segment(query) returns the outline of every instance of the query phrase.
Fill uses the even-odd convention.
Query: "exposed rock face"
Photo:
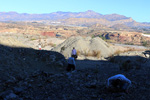
[[[115,56],[109,59],[111,62],[119,64],[120,68],[120,70],[124,70],[127,71],[133,69],[140,69],[141,68],[141,64],[146,62],[147,61],[146,58],[139,56]]]
[[[71,56],[71,52],[74,46],[76,48],[77,52],[79,52],[81,54],[86,53],[88,56],[88,53],[92,53],[94,51],[98,52],[101,54],[98,56],[102,57],[106,57],[109,56],[114,53],[115,49],[108,44],[103,40],[102,39],[97,37],[95,38],[88,37],[84,38],[79,36],[77,37],[72,37],[68,39],[61,44],[54,48],[53,50],[56,51],[60,52],[66,57],[67,57]]]
[[[51,69],[54,68],[62,68],[66,67],[67,63],[65,57],[61,54],[57,52],[52,51],[36,50],[29,48],[16,48],[8,47],[0,45],[0,63],[1,61],[0,67],[2,72],[0,74],[2,76],[7,76],[7,73],[10,76],[13,74],[14,74],[16,75],[20,73],[21,76],[24,76],[29,75],[25,72],[31,73],[35,70],[41,70],[52,71]],[[8,73],[9,71],[12,73]],[[4,80],[2,79],[0,79],[0,80]],[[27,71],[24,71],[25,70]],[[5,78],[4,79],[5,81]]]
[[[27,82],[27,80],[33,81],[28,78],[31,75],[33,75],[33,77],[36,77],[39,72],[47,76],[47,73],[54,73],[59,70],[60,71],[65,70],[67,63],[65,57],[61,54],[57,52],[52,51],[40,50],[36,50],[29,48],[19,48],[11,47],[0,45],[0,72],[1,70],[0,77],[0,99],[3,100],[23,100],[17,96],[21,93],[25,94],[27,93],[23,93],[28,89],[33,87],[32,86],[31,84]],[[26,98],[29,99],[27,94],[24,99]],[[39,86],[40,88],[40,83]],[[44,74],[43,72],[44,70]]]
[[[36,50],[28,48],[14,48],[1,45],[0,46],[0,86],[0,100],[79,100],[77,99],[86,100],[96,100],[100,99],[107,100],[140,100],[142,97],[142,100],[146,100],[149,98],[150,86],[150,68],[149,66],[150,62],[149,60],[145,63],[142,62],[145,61],[145,58],[139,57],[115,57],[113,61],[117,63],[112,63],[107,61],[97,60],[76,60],[77,68],[76,66],[76,71],[72,72],[66,72],[65,67],[66,61],[63,55],[57,52],[52,51]],[[122,73],[126,76],[132,81],[132,85],[129,90],[129,94],[122,93],[109,92],[106,87],[106,81],[109,77],[118,73]],[[127,71],[119,70],[119,65],[123,63],[127,59],[134,61],[128,66],[137,64],[141,66],[140,68],[135,66],[137,68],[134,70]],[[88,46],[93,43],[94,46],[89,49],[95,49],[99,40],[102,44],[108,45],[104,43],[106,42],[100,40],[96,38],[93,39],[89,38],[83,38],[79,37],[82,41],[78,43],[88,41]],[[58,69],[63,68],[56,73],[54,70]],[[77,37],[74,41],[70,42],[70,44],[76,40],[77,40]],[[107,48],[104,45],[103,48]],[[139,96],[136,95],[139,94]]]
[[[117,32],[119,33],[115,32],[106,32],[101,35],[107,39],[109,39],[115,41],[116,43],[120,42],[121,43],[132,44],[141,45],[144,41],[148,41],[149,43],[150,38],[142,35],[142,33],[134,32],[119,32],[121,33]]]
[[[44,33],[40,33],[44,36],[48,36],[55,37],[57,35],[53,32],[42,32]]]
[[[25,77],[20,76],[20,77],[15,75],[20,75],[17,73],[11,74],[12,72],[17,70],[10,71],[9,69],[8,73],[11,73],[4,79],[6,80],[0,80],[0,99],[3,100],[79,100],[77,99],[86,100],[140,100],[142,97],[142,100],[147,100],[148,97],[149,99],[150,85],[150,78],[149,80],[150,75],[149,71],[150,69],[148,65],[150,64],[148,63],[144,64],[140,64],[142,65],[141,69],[135,70],[131,70],[127,72],[119,69],[117,64],[112,63],[105,61],[82,60],[77,60],[77,71],[75,72],[71,72],[67,73],[64,71],[60,72],[62,73],[57,73],[57,74],[44,71],[33,71],[32,73]],[[132,81],[132,85],[129,89],[129,94],[127,94],[123,92],[113,92],[109,91],[106,87],[106,81],[109,77],[119,73],[123,74]],[[119,59],[120,61],[125,60],[123,59]],[[0,78],[4,77],[4,74],[2,77],[2,74]],[[44,67],[46,66],[41,66]],[[139,94],[138,96],[136,95]]]
[[[24,44],[17,40],[11,37],[1,36],[0,37],[0,44],[1,44],[9,46],[15,46],[18,47],[16,46],[21,47],[26,47]]]

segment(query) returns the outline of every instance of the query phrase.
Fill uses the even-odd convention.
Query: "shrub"
[[[106,37],[104,37],[100,35],[99,36],[100,38],[104,40],[107,40]]]
[[[81,53],[78,49],[77,52],[78,57]]]
[[[56,47],[56,44],[53,44],[52,47]]]
[[[61,47],[60,53],[61,51],[62,53],[65,49],[65,46]]]
[[[131,51],[143,51],[143,49],[138,49],[138,50],[134,48],[129,48],[127,49],[122,51],[120,50],[116,50],[113,55],[119,55],[119,54]]]
[[[134,43],[126,42],[128,43],[124,43],[127,45],[134,45]]]
[[[57,45],[51,42],[47,45],[53,46],[51,47],[55,47]],[[45,44],[45,46],[46,46],[46,45]]]
[[[93,56],[99,58],[100,58],[100,56],[101,52],[99,51],[93,50]]]
[[[118,50],[116,51],[115,51],[114,55],[118,55],[123,52],[119,50]]]
[[[86,54],[86,56],[92,56],[92,52],[88,51]]]
[[[148,46],[148,42],[147,41],[143,41],[142,44],[144,46]]]
[[[36,40],[35,38],[31,38],[31,41]]]
[[[95,38],[95,35],[90,36],[93,38]]]
[[[88,51],[84,50],[84,52],[80,53],[83,55],[87,57],[91,57],[89,56],[94,57],[100,58],[100,56],[101,52],[99,51],[94,50],[92,51]],[[79,52],[79,51],[78,50],[78,52]]]

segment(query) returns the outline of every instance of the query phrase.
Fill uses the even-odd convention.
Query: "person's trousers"
[[[72,64],[68,64],[67,69],[67,71],[75,70],[75,66]]]

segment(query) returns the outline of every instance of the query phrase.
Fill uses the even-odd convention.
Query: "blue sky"
[[[33,14],[50,13],[59,11],[68,12],[83,12],[88,10],[92,10],[99,13],[104,14],[110,14],[114,13],[127,16],[127,17],[131,17],[135,20],[139,22],[150,22],[150,9],[149,4],[150,6],[150,0],[0,0],[0,12],[5,12],[14,11],[20,13],[28,13]]]

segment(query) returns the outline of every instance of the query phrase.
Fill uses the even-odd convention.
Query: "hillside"
[[[67,18],[69,19],[58,20],[62,23],[68,25],[76,25],[81,26],[85,25],[86,27],[86,23],[88,25],[89,24],[93,25],[94,24],[100,24],[105,25],[109,27],[110,27],[116,24],[123,24],[131,27],[135,27],[131,25],[135,25],[139,26],[138,25],[141,25],[139,24],[131,24],[135,22],[132,18],[126,19],[117,20],[111,21],[107,20],[104,18],[96,19],[98,18]]]
[[[111,55],[116,51],[115,47],[111,46],[111,45],[106,43],[105,41],[100,38],[96,37],[98,38],[94,38],[88,37],[84,38],[80,36],[76,37],[78,36],[74,37],[76,36],[72,37],[71,37],[65,40],[64,42],[53,48],[54,51],[61,52],[64,56],[68,58],[69,57],[71,56],[71,52],[73,47],[75,47],[78,53],[78,56],[92,56],[92,55],[98,58],[105,57],[107,57]]]
[[[100,37],[104,39],[108,42],[118,43],[131,44],[148,46],[149,44],[149,37],[147,37],[141,32],[148,33],[149,33],[149,29],[137,29],[126,26],[128,25],[120,24],[116,24],[110,27],[109,27],[106,25],[96,23],[92,20],[96,20],[91,18],[83,26],[79,26],[51,25],[44,24],[40,21],[35,22],[6,22],[0,23],[0,35],[4,36],[3,37],[7,36],[9,38],[15,37],[17,40],[17,38],[21,40],[22,36],[24,39],[23,40],[27,39],[31,43],[37,46],[38,45],[38,41],[41,41],[40,38],[46,38],[42,40],[42,41],[44,45],[43,46],[53,45],[53,46],[57,44],[57,42],[56,43],[49,40],[48,38],[58,38],[57,41],[59,38],[63,39],[62,40],[72,36],[77,36],[88,37],[86,36],[93,37]],[[77,21],[80,19],[72,18],[70,19],[66,19],[68,20],[68,24],[75,24],[82,25],[82,22],[86,21],[85,18],[80,18],[81,21]],[[101,20],[97,19],[97,22],[100,21],[106,24],[110,22],[106,21],[105,19],[106,23]],[[114,23],[110,23],[110,25],[112,24]],[[14,41],[16,40],[11,40]],[[33,47],[36,48],[38,47]]]
[[[94,28],[84,27],[79,27],[57,26],[46,26],[36,23],[28,23],[28,27],[26,26],[29,30],[22,34],[24,28],[24,24],[20,23],[9,24],[7,23],[1,23],[0,44],[0,77],[0,100],[64,100],[76,100],[80,99],[87,100],[95,100],[99,99],[110,100],[141,100],[139,99],[146,100],[149,98],[150,78],[149,80],[150,75],[149,73],[150,69],[149,65],[150,63],[149,59],[145,58],[141,51],[128,51],[128,50],[124,53],[118,53],[127,49],[123,47],[119,47],[111,45],[106,42],[98,37],[78,36],[74,36],[70,37],[69,33],[68,34],[68,38],[64,40],[64,39],[48,36],[44,36],[41,34],[34,32],[32,32],[36,34],[30,34],[27,32],[31,32],[36,29],[42,32],[43,28],[49,30],[54,30],[60,33],[70,32],[71,34],[74,31],[80,33],[80,30],[84,34],[88,32],[100,32],[99,30],[91,31]],[[106,88],[106,81],[110,76],[121,73],[128,77],[132,82],[132,86],[130,87],[129,94],[123,93],[110,92]],[[70,73],[66,72],[67,61],[67,57],[70,57],[70,54],[73,47],[76,47],[79,55],[76,61],[76,72],[72,72]],[[37,46],[40,41],[42,44],[42,50],[38,50]],[[133,66],[128,68],[123,64],[128,60],[132,61],[126,66]],[[12,32],[10,31],[16,29],[20,29],[19,33]],[[116,54],[114,54],[116,50],[120,50],[117,54],[120,56],[115,56]],[[97,23],[96,27],[105,27],[105,26],[98,24]],[[137,34],[136,32],[133,36]],[[127,36],[130,34],[126,34]],[[139,96],[135,95],[139,94]],[[53,50],[50,49],[53,48]]]
[[[0,99],[3,100],[43,100],[76,100],[80,99],[87,100],[95,100],[99,99],[110,100],[148,100],[149,96],[150,89],[150,72],[149,74],[150,69],[149,64],[150,64],[149,60],[141,56],[141,52],[138,52],[139,56],[132,55],[128,56],[129,52],[124,56],[122,55],[114,57],[109,60],[85,60],[87,59],[81,60],[76,60],[77,67],[76,68],[77,71],[75,72],[68,73],[65,71],[67,62],[63,55],[57,52],[51,51],[40,50],[36,50],[29,48],[17,48],[1,45],[0,46],[0,72],[1,70],[0,77]],[[129,89],[129,94],[121,92],[111,92],[107,90],[106,85],[106,80],[111,76],[117,74],[121,74],[119,73],[123,74],[132,81],[132,85]],[[128,64],[135,65],[127,70],[120,69],[121,65],[122,67],[127,60],[131,60],[132,63]]]

